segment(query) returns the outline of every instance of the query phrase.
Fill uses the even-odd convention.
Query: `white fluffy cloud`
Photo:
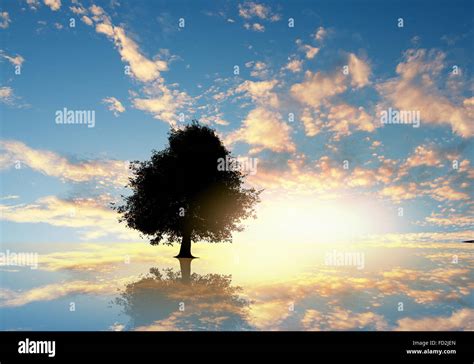
[[[290,71],[294,73],[297,73],[301,71],[303,66],[303,61],[298,59],[291,59],[284,68],[285,69]]]
[[[185,92],[181,92],[177,90],[172,90],[159,81],[146,87],[145,90],[146,97],[142,98],[137,97],[132,100],[133,106],[138,109],[151,113],[155,119],[161,120],[167,122],[171,125],[176,125],[178,118],[178,109],[183,107],[191,102],[190,98]]]
[[[367,113],[363,107],[357,108],[347,104],[342,103],[330,107],[325,126],[331,131],[335,133],[335,138],[338,139],[343,136],[346,136],[351,134],[352,129],[369,132],[373,132],[377,125],[371,116]]]
[[[106,21],[96,24],[96,31],[106,35],[113,40],[124,62],[127,62],[130,66],[130,70],[134,77],[143,82],[149,82],[157,79],[160,75],[160,71],[166,71],[168,68],[167,62],[159,59],[151,60],[146,57],[141,53],[137,44],[130,38],[126,35],[124,29],[121,27],[112,25],[112,24]]]
[[[238,93],[243,93],[247,97],[251,98],[256,104],[269,106],[274,107],[279,107],[279,100],[277,94],[273,90],[278,83],[278,80],[256,81],[251,81],[247,80],[238,86],[234,91]]]
[[[2,152],[2,158],[0,158],[0,169],[12,168],[19,163],[27,166],[46,175],[59,178],[66,181],[79,182],[84,182],[94,180],[101,184],[111,184],[120,186],[124,186],[128,180],[128,162],[111,160],[95,161],[71,162],[66,158],[56,153],[44,150],[34,149],[19,141],[8,140],[0,141],[0,149]]]
[[[276,21],[280,19],[280,16],[272,11],[268,5],[261,4],[254,2],[246,2],[238,5],[239,11],[239,15],[245,19],[258,18],[262,20]]]
[[[265,26],[261,23],[264,21],[272,22],[276,21],[280,19],[280,15],[275,13],[271,10],[270,6],[263,4],[256,3],[256,2],[249,1],[238,5],[239,12],[239,16],[246,20],[244,24],[244,28],[258,32],[265,32]],[[259,20],[252,23],[251,19]]]
[[[243,141],[252,146],[251,153],[256,153],[264,149],[268,149],[277,152],[282,152],[286,151],[291,152],[295,151],[295,146],[290,136],[291,129],[286,123],[282,121],[280,114],[274,111],[270,111],[263,107],[257,107],[249,112],[241,128],[231,133],[226,139],[226,143],[231,144],[238,141]]]
[[[134,108],[150,113],[154,118],[168,123],[176,126],[178,118],[178,109],[188,106],[193,100],[184,92],[176,90],[176,84],[171,87],[167,86],[161,73],[168,70],[168,61],[162,57],[163,53],[156,55],[153,59],[149,59],[140,49],[137,43],[127,35],[123,27],[114,25],[109,15],[99,6],[93,5],[87,9],[79,5],[74,8],[73,12],[82,16],[82,21],[88,25],[95,26],[96,32],[105,35],[112,40],[120,55],[123,62],[127,63],[129,67],[130,75],[144,84],[141,97],[136,91],[131,93],[133,97],[132,104]],[[124,110],[123,106],[115,101],[110,99],[106,101],[110,110],[116,114]]]
[[[319,107],[323,101],[335,95],[342,93],[347,90],[346,76],[341,71],[331,75],[326,75],[319,71],[315,73],[306,70],[305,74],[305,78],[303,82],[293,84],[290,89],[291,95],[298,101],[306,105],[314,107]]]
[[[439,316],[416,318],[405,318],[401,319],[397,322],[398,326],[394,330],[401,331],[428,331],[432,330],[441,331],[453,331],[474,330],[474,310],[469,308],[464,308],[453,312],[450,316]]]
[[[110,234],[117,238],[126,239],[138,239],[138,233],[126,228],[124,224],[119,223],[117,212],[110,208],[108,205],[111,201],[107,195],[90,198],[62,199],[55,196],[45,196],[29,204],[22,204],[12,205],[0,204],[1,219],[18,223],[42,223],[54,226],[69,227],[77,230],[81,238],[86,239],[95,239],[106,236]]]
[[[403,110],[412,110],[420,112],[421,124],[446,125],[451,126],[453,132],[465,138],[474,136],[474,98],[467,98],[457,103],[449,99],[435,84],[444,66],[445,53],[434,50],[428,51],[424,49],[411,49],[405,52],[403,62],[399,63],[396,69],[398,77],[379,84],[375,87],[384,99],[384,106],[389,106]]]
[[[316,108],[320,106],[322,102],[334,96],[342,93],[346,91],[350,85],[355,88],[359,88],[365,86],[369,83],[370,68],[367,63],[358,58],[352,53],[348,56],[349,73],[346,76],[341,69],[331,74],[325,74],[319,71],[315,73],[306,70],[304,82],[292,84],[290,91],[293,97],[300,102],[309,106]]]
[[[363,87],[369,84],[369,79],[371,71],[369,65],[364,61],[352,53],[350,53],[348,59],[349,72],[351,76],[352,82],[351,80],[351,85],[357,88]]]

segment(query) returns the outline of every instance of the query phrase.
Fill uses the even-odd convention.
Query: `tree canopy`
[[[260,191],[244,187],[245,172],[235,167],[239,164],[231,155],[213,129],[195,122],[180,129],[172,129],[169,134],[169,146],[160,151],[153,151],[150,161],[135,161],[130,164],[132,175],[128,181],[132,194],[124,198],[124,204],[116,208],[128,227],[139,231],[150,238],[150,244],[170,244],[181,242],[180,257],[192,257],[190,247],[191,241],[223,242],[232,240],[232,231],[243,231],[242,221],[250,217],[255,217],[254,205],[259,201]],[[233,160],[233,168],[218,168],[218,163],[223,160]]]

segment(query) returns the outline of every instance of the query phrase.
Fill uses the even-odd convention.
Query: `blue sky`
[[[148,158],[152,149],[163,149],[170,125],[179,127],[181,112],[187,122],[195,118],[215,128],[235,155],[259,159],[258,172],[249,178],[249,184],[265,189],[263,205],[270,210],[277,201],[305,210],[299,212],[318,220],[322,212],[312,208],[324,200],[334,201],[333,220],[348,206],[363,206],[347,219],[357,224],[357,215],[364,214],[362,233],[425,233],[444,232],[455,239],[472,238],[473,212],[472,202],[474,106],[472,79],[473,69],[473,36],[472,1],[391,1],[380,3],[373,1],[272,2],[202,1],[38,1],[5,2],[0,10],[1,124],[1,176],[2,240],[7,243],[39,241],[52,242],[95,240],[137,239],[118,224],[108,205],[119,197],[127,177],[126,161]],[[379,113],[388,108],[420,111],[421,121],[419,129],[408,125],[381,125]],[[55,112],[65,107],[71,110],[94,110],[96,126],[55,124]],[[279,216],[262,214],[263,231]],[[403,208],[403,220],[398,217],[399,208]],[[239,75],[234,75],[234,66],[239,66]],[[294,121],[288,121],[289,112],[294,114]],[[295,27],[287,26],[292,17]],[[460,71],[453,75],[453,65]]]
[[[473,1],[237,1],[13,0],[0,3],[0,251],[38,253],[38,269],[8,263],[0,269],[0,328],[10,330],[175,330],[179,329],[274,330],[473,330],[472,245],[460,242],[474,237],[473,181],[474,173]],[[192,270],[205,284],[190,291],[178,279],[152,282],[154,301],[140,288],[149,269],[180,272],[180,264],[173,257],[178,247],[148,245],[146,240],[120,223],[110,205],[127,192],[128,162],[148,159],[152,150],[165,148],[170,127],[180,128],[194,118],[213,128],[236,157],[258,163],[245,183],[263,190],[256,220],[245,221],[246,230],[233,235],[233,244],[194,244],[193,250],[201,259],[194,260]],[[113,301],[133,283],[138,301],[143,293],[151,310],[125,312]],[[56,124],[56,113],[63,110],[95,112],[94,127],[83,124]],[[388,110],[419,116],[419,128],[412,124],[382,124],[382,113]],[[325,257],[332,252],[360,257],[364,266],[328,264]],[[238,294],[249,306],[231,305],[221,287]],[[147,312],[156,315],[140,323],[133,320]],[[186,312],[179,312],[177,298],[186,302]],[[204,287],[209,278],[220,284]]]

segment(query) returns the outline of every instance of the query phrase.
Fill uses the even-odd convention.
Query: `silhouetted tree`
[[[125,221],[129,227],[151,237],[150,244],[155,245],[161,243],[170,245],[181,241],[180,251],[177,257],[191,258],[191,241],[221,242],[232,240],[232,231],[242,231],[241,221],[249,217],[255,217],[253,207],[259,200],[260,191],[243,187],[245,174],[238,168],[238,164],[212,129],[194,122],[182,129],[171,129],[169,136],[169,146],[161,151],[153,151],[151,160],[142,162],[136,161],[131,163],[132,176],[128,181],[133,193],[125,198],[125,204],[116,208],[121,215],[120,221]],[[219,163],[224,160],[233,162],[227,164],[233,168],[218,168]]]
[[[190,273],[191,258],[180,258],[181,274],[171,268],[161,270],[157,268],[151,268],[149,274],[142,277],[137,281],[126,285],[114,302],[123,308],[123,312],[130,318],[127,329],[150,330],[249,330],[248,315],[249,302],[241,296],[242,287],[232,286],[231,276],[216,274],[201,275],[196,273]],[[184,311],[179,311],[181,306]]]

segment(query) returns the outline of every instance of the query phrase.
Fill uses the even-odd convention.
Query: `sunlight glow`
[[[304,243],[330,242],[339,241],[347,242],[369,232],[373,222],[374,211],[370,211],[366,205],[345,201],[325,201],[321,202],[309,198],[301,197],[296,199],[281,201],[273,201],[262,204],[258,212],[258,229],[254,228],[255,223],[251,222],[245,235],[250,235],[260,241],[280,241]]]

